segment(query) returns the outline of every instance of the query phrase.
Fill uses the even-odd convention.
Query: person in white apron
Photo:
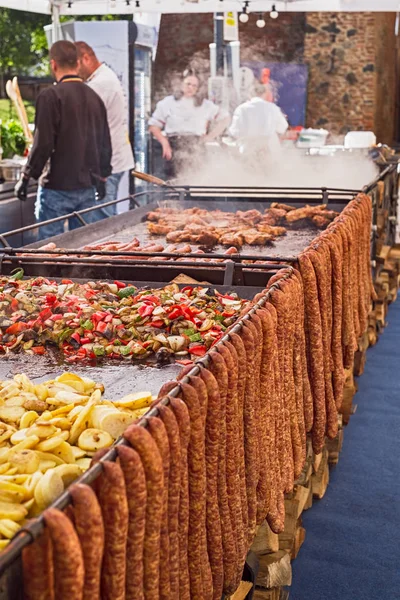
[[[237,140],[240,152],[247,162],[260,166],[264,164],[270,167],[279,162],[282,150],[279,136],[284,134],[288,127],[288,123],[280,108],[268,99],[270,95],[269,86],[256,81],[254,85],[254,95],[250,100],[238,106],[234,112],[229,132],[230,136]]]
[[[217,138],[226,128],[229,124],[229,115],[211,101],[203,97],[200,91],[200,80],[192,71],[185,71],[182,86],[177,93],[166,97],[158,103],[154,112],[148,123],[150,132],[160,144],[164,163],[164,173],[167,178],[175,177],[183,168],[188,169],[198,161],[204,148],[204,144]]]

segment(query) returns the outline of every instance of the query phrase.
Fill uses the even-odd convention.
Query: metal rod
[[[50,250],[15,248],[8,247],[3,249],[4,253],[12,256],[16,255],[19,259],[30,258],[24,254],[35,255],[39,257],[45,253],[47,255],[41,257],[45,260],[51,260],[48,254],[52,255],[56,258],[61,258],[65,255],[70,255],[77,259],[81,257],[75,254],[91,257],[93,255],[107,258],[108,257],[119,256],[134,257],[138,256],[178,258],[186,258],[192,255],[191,253],[177,253],[155,252],[150,253],[145,251],[112,251],[90,250],[62,249],[62,257],[59,250]],[[195,256],[200,260],[204,258],[231,260],[235,261],[246,260],[260,260],[260,259],[272,261],[296,261],[295,257],[270,256],[241,254],[239,253],[230,255],[215,253],[203,253]],[[15,253],[24,253],[19,256]]]
[[[223,267],[230,259],[224,254],[224,262],[208,261],[202,261],[200,258],[195,261],[186,260],[172,261],[171,262],[160,260],[138,260],[126,262],[112,261],[104,259],[77,258],[72,260],[67,257],[54,258],[46,257],[29,257],[7,256],[3,262],[8,262],[20,264],[49,264],[62,265],[60,264],[74,265],[78,264],[85,265],[98,265],[121,266],[130,267],[146,265],[150,267],[153,266],[185,266],[198,267],[202,266],[207,267]],[[267,262],[247,263],[243,266],[250,269],[259,268],[269,268],[272,266],[275,268],[281,268],[287,266],[287,263],[292,263],[297,262],[297,258],[292,258],[286,259],[281,257],[278,259],[272,258],[279,263],[285,261],[285,265],[277,264],[272,264]],[[264,257],[254,256],[250,259],[242,259],[247,260],[261,261]],[[230,261],[237,265],[242,263]]]
[[[273,291],[279,289],[279,283],[289,278],[293,272],[292,268],[288,266],[288,273],[282,276],[281,280],[273,284],[253,307],[212,347],[205,356],[197,360],[190,372],[179,381],[166,397],[161,399],[159,403],[168,406],[170,402],[169,397],[177,397],[181,390],[181,383],[189,383],[190,377],[198,374],[202,368],[206,367],[210,360],[210,351],[218,351],[222,344],[229,340],[232,333],[239,333],[243,327],[244,323],[260,308],[266,303]],[[44,519],[42,514],[18,531],[7,547],[0,554],[0,575],[16,560],[24,548],[39,536],[44,528]],[[76,482],[90,485],[102,472],[102,463],[106,461],[115,461],[117,454],[117,446],[129,446],[128,442],[121,437],[108,452],[94,465],[89,468]],[[50,507],[64,510],[71,502],[70,494],[67,489]],[[149,417],[158,416],[159,412],[156,405],[137,421],[138,426],[147,427]]]

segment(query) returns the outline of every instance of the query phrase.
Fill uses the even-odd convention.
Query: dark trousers
[[[196,166],[202,159],[204,155],[204,146],[198,136],[172,136],[168,138],[172,151],[172,159],[168,161],[162,158],[162,148],[157,140],[153,140],[153,174],[163,179],[173,179],[179,176],[182,172],[186,172],[196,168]]]

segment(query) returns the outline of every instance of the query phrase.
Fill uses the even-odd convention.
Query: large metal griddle
[[[17,266],[22,266],[28,275],[54,277],[58,276],[72,278],[80,277],[93,278],[128,279],[138,281],[150,281],[167,282],[182,273],[201,281],[205,280],[216,285],[236,285],[265,286],[268,280],[267,273],[273,264],[278,268],[293,263],[300,252],[306,248],[319,233],[318,229],[307,224],[297,229],[289,229],[286,235],[265,246],[243,246],[237,255],[224,256],[225,247],[217,246],[203,255],[197,255],[196,259],[191,255],[137,252],[85,252],[81,250],[83,246],[110,240],[127,241],[137,237],[142,244],[149,242],[166,244],[165,237],[150,235],[147,230],[146,215],[162,205],[184,210],[188,208],[199,207],[210,211],[218,209],[227,212],[245,211],[253,209],[263,212],[274,200],[298,206],[325,204],[331,209],[340,212],[349,201],[357,194],[357,190],[337,190],[302,188],[219,188],[195,187],[171,188],[149,192],[150,203],[127,212],[48,239],[46,242],[54,242],[58,248],[65,249],[65,255],[46,258],[36,256],[43,242],[37,242],[23,248],[24,253],[29,253],[30,257],[17,257],[18,249],[4,248],[0,255],[0,273],[8,274]],[[261,261],[265,264],[248,264],[248,261]],[[191,243],[193,250],[204,247]],[[175,260],[159,260],[167,256]],[[82,218],[87,210],[81,213]],[[210,263],[203,259],[211,259]]]

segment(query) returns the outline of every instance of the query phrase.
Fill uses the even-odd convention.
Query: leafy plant
[[[3,158],[12,158],[15,154],[19,155],[23,155],[26,147],[26,143],[24,133],[21,125],[16,120],[10,120],[1,124],[0,139],[0,144],[3,150]]]

